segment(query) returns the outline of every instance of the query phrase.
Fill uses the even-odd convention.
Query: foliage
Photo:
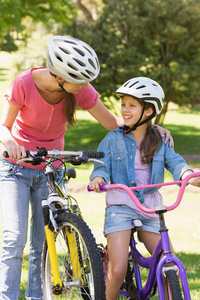
[[[4,14],[1,23],[6,22],[6,26],[0,26],[0,37],[10,29],[19,24],[17,30],[28,34],[28,30],[22,31],[25,25],[31,27],[27,20],[27,15],[36,21],[41,20],[48,26],[46,33],[74,36],[83,40],[92,46],[98,54],[101,66],[101,73],[94,83],[104,102],[110,109],[116,106],[112,100],[116,89],[129,78],[139,76],[147,76],[159,82],[165,91],[165,105],[161,115],[156,118],[156,123],[163,124],[164,118],[167,111],[169,102],[173,102],[179,105],[192,105],[200,102],[200,87],[198,83],[200,79],[199,71],[200,63],[200,8],[198,0],[180,0],[174,1],[150,0],[146,1],[138,0],[123,0],[119,1],[111,0],[84,0],[84,6],[82,0],[73,0],[74,6],[67,0],[63,3],[59,0],[55,3],[51,0],[35,5],[39,0],[30,1],[22,0],[3,0],[4,7],[10,5],[11,9],[8,14]],[[45,63],[46,51],[35,51],[29,62],[28,55],[33,52],[33,46],[29,45],[23,52],[26,66],[33,64],[37,66]],[[22,62],[18,62],[18,72],[23,66]],[[77,6],[79,10],[77,16],[73,17]],[[44,47],[40,44],[38,48]],[[6,46],[4,42],[4,50]]]
[[[50,0],[41,2],[40,0],[1,0],[0,8],[0,49],[8,51],[16,51],[16,46],[13,42],[14,40],[23,39],[27,38],[27,28],[26,19],[28,15],[34,22],[42,22],[51,31],[54,27],[55,23],[62,23],[62,25],[69,25],[76,13],[76,9],[71,0],[56,0],[58,1]]]
[[[146,1],[138,0],[123,0],[119,1],[111,0],[103,0],[104,8],[101,15],[97,21],[88,26],[86,21],[78,24],[77,31],[78,35],[92,45],[97,52],[101,63],[101,74],[95,82],[102,97],[105,98],[115,94],[116,88],[131,77],[140,76],[148,76],[156,80],[163,86],[166,96],[164,115],[167,110],[169,101],[175,102],[180,105],[197,102],[200,89],[199,85],[200,49],[200,8],[198,0],[180,0],[174,1],[150,0]]]

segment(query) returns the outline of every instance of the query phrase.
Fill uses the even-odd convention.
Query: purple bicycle
[[[188,180],[193,177],[200,177],[200,171],[187,176],[184,180],[157,184],[153,184],[140,187],[139,186],[130,188],[122,184],[104,184],[100,187],[102,191],[106,191],[109,189],[122,189],[126,191],[140,210],[146,213],[157,213],[159,217],[161,238],[156,247],[152,256],[148,257],[145,257],[137,250],[134,235],[138,228],[142,225],[140,220],[134,220],[130,242],[130,248],[127,273],[125,280],[121,288],[118,299],[147,300],[154,296],[158,289],[158,295],[160,300],[165,300],[165,298],[163,279],[165,276],[169,288],[171,292],[170,299],[175,300],[191,300],[191,299],[186,272],[183,263],[178,258],[171,253],[168,231],[165,223],[164,214],[169,211],[174,210],[181,202]],[[178,193],[176,201],[173,205],[156,207],[153,209],[144,208],[132,191],[146,188],[166,186],[169,185],[176,185],[180,185],[180,189]],[[140,269],[140,267],[149,269],[147,279],[144,285],[142,283]],[[172,262],[173,265],[168,267],[164,265]]]

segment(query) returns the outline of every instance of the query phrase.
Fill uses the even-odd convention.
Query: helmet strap
[[[127,134],[132,131],[135,131],[137,128],[138,127],[144,124],[150,120],[155,117],[156,113],[155,111],[148,117],[144,120],[141,122],[140,122],[144,113],[145,107],[144,105],[143,108],[143,109],[140,117],[138,121],[131,127],[125,125],[122,127],[119,128],[123,129],[124,133]]]
[[[62,91],[60,92],[64,92],[67,93],[67,92],[63,87],[63,86],[65,82],[64,80],[61,84],[61,82],[58,82],[59,87],[61,87]]]

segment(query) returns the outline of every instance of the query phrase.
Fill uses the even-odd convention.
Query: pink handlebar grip
[[[106,186],[109,186],[106,182],[104,183],[98,187],[101,189],[99,190],[102,191],[106,192],[107,190]],[[87,188],[88,192],[94,191],[89,187],[89,186],[88,184]]]

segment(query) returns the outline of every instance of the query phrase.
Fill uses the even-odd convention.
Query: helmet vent
[[[84,73],[81,72],[81,74],[85,77],[89,79],[90,77]]]
[[[70,44],[76,45],[78,44],[72,41],[66,40],[63,42]]]
[[[96,69],[96,68],[92,60],[90,59],[88,59],[89,62],[91,66],[95,69]]]
[[[64,61],[62,59],[57,53],[56,58],[62,62]]]
[[[137,81],[135,82],[131,85],[128,87],[131,88],[132,87],[140,81]]]
[[[74,70],[77,71],[78,69],[74,66],[73,65],[68,63],[67,65]]]
[[[145,88],[147,86],[143,85],[136,88],[137,89]]]
[[[97,64],[98,68],[100,67],[98,59],[95,57],[95,60]]]
[[[81,56],[85,56],[85,53],[79,49],[75,47],[73,47],[76,52],[77,50],[77,54],[78,52]]]
[[[150,96],[150,93],[144,93],[141,95],[146,96]]]
[[[79,76],[76,75],[72,73],[68,73],[70,77],[71,76],[72,78],[79,79],[80,79]]]
[[[94,56],[93,55],[89,48],[85,47],[84,45],[83,48],[85,48],[90,54],[90,55]]]
[[[91,76],[94,76],[94,73],[88,70],[85,71]]]
[[[125,86],[123,87],[126,87],[129,83],[131,81],[129,81],[123,85]]]
[[[59,49],[63,51],[63,52],[67,54],[71,54],[69,50],[68,52],[68,50],[63,48],[64,47],[59,47]]]
[[[75,61],[81,66],[85,67],[86,65],[81,61],[75,58],[74,57],[74,61]]]

